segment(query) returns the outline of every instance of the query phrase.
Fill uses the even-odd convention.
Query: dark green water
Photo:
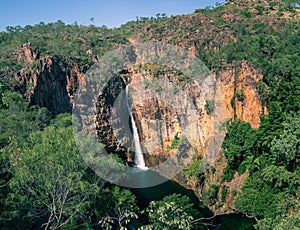
[[[156,200],[160,200],[167,196],[175,193],[184,195],[188,196],[193,203],[195,208],[201,213],[201,217],[209,217],[213,216],[212,212],[199,201],[192,190],[187,189],[175,182],[170,180],[167,180],[158,174],[150,170],[145,171],[141,171],[133,175],[130,179],[131,187],[140,187],[142,188],[131,188],[131,191],[137,196],[138,200],[138,204],[141,209],[144,209],[151,201]],[[214,217],[209,223],[220,226],[220,228],[209,227],[209,229],[234,230],[253,230],[254,228],[255,221],[244,216],[240,214],[230,214]],[[149,180],[155,185],[155,180],[160,181],[164,181],[163,183],[150,187],[143,187],[149,184]]]

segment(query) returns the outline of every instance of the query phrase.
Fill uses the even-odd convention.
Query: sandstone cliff
[[[259,127],[259,118],[262,114],[262,108],[256,88],[258,83],[262,78],[262,74],[248,62],[244,61],[232,64],[224,65],[217,71],[211,74],[204,85],[196,81],[186,81],[181,73],[168,69],[153,70],[153,66],[145,68],[134,67],[126,69],[119,75],[111,79],[99,94],[95,119],[99,139],[105,144],[108,151],[117,153],[131,165],[134,154],[128,150],[133,149],[132,139],[129,138],[130,134],[120,126],[113,125],[122,122],[129,122],[124,101],[124,91],[126,84],[130,86],[133,114],[137,124],[146,160],[147,166],[154,166],[159,164],[175,154],[177,146],[171,146],[175,138],[187,138],[192,148],[188,149],[189,154],[195,154],[199,157],[208,157],[210,163],[215,166],[217,172],[213,175],[208,172],[204,187],[199,188],[195,185],[190,185],[181,174],[175,179],[185,186],[192,187],[197,191],[200,198],[206,187],[211,183],[220,184],[222,172],[226,165],[220,151],[223,133],[217,131],[226,120],[237,118],[249,122],[254,129]],[[74,94],[80,82],[84,82],[84,77],[80,72],[77,66],[71,62],[59,57],[39,57],[38,51],[30,44],[24,44],[16,54],[17,61],[26,65],[15,76],[18,86],[31,103],[42,107],[46,107],[55,114],[66,112],[70,112]],[[218,202],[207,205],[217,213],[224,212],[230,212],[233,208],[232,203],[234,199],[228,196],[228,201],[225,206]],[[246,176],[242,175],[230,184],[226,185],[231,189],[239,190]],[[120,103],[117,107],[121,109],[124,117],[112,116],[116,102]],[[168,89],[170,93],[162,93],[161,88]],[[223,160],[219,165],[216,161],[218,157]],[[213,98],[207,97],[209,93]],[[160,84],[164,81],[167,85]],[[213,89],[212,93],[207,89]]]
[[[158,76],[154,76],[150,71],[133,72],[129,73],[129,84],[132,89],[133,111],[137,121],[141,140],[145,145],[148,155],[147,160],[149,165],[154,165],[158,158],[168,157],[173,151],[168,151],[167,146],[169,146],[176,135],[190,135],[191,144],[196,147],[198,152],[202,152],[212,133],[212,124],[216,118],[207,113],[204,85],[200,85],[195,82],[187,82],[180,90],[185,94],[177,94],[170,92],[170,95],[177,96],[176,100],[171,100],[164,95],[159,87],[164,87],[162,82],[171,82],[178,85],[177,76],[172,73],[162,73]],[[262,111],[262,107],[256,87],[258,82],[262,80],[262,74],[247,62],[241,62],[233,65],[224,66],[219,72],[213,73],[210,79],[212,86],[217,87],[215,90],[215,104],[218,102],[222,109],[222,121],[237,118],[243,121],[249,122],[253,128],[258,128]],[[191,114],[191,118],[181,118],[179,112],[187,109],[190,103],[192,103],[196,113]],[[147,89],[147,83],[153,89],[158,91],[153,93]],[[183,133],[187,125],[191,126],[187,133]]]
[[[57,56],[51,57],[52,56],[40,57],[37,49],[33,47],[31,43],[27,43],[22,45],[18,51],[14,53],[18,62],[24,67],[18,72],[14,76],[17,81],[15,87],[19,89],[32,105],[37,105],[41,107],[45,107],[55,115],[66,112],[71,112],[72,108],[71,106],[74,94],[79,82],[83,77],[78,68],[78,67],[71,62]]]

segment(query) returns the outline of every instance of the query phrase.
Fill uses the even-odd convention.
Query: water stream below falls
[[[134,158],[135,165],[138,169],[139,168],[143,170],[147,170],[148,169],[145,165],[144,157],[140,143],[139,136],[136,124],[132,113],[131,108],[129,104],[129,94],[128,90],[129,88],[127,84],[125,92],[125,101],[129,114],[131,121],[132,128],[134,141],[134,145],[135,159]]]

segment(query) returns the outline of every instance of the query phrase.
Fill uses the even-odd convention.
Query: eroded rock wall
[[[53,56],[40,57],[37,49],[33,47],[30,43],[27,43],[22,45],[18,51],[14,53],[17,60],[23,67],[19,72],[15,73],[15,78],[17,83],[17,87],[29,101],[32,105],[36,105],[40,107],[45,107],[55,115],[66,112],[72,112],[72,107],[73,97],[79,82],[83,77],[78,68],[78,67],[71,62],[57,56],[51,57]]]
[[[186,82],[179,80],[179,73],[175,71],[163,71],[155,72],[147,70],[127,69],[124,73],[112,78],[104,89],[99,93],[94,120],[96,126],[99,139],[105,144],[108,151],[119,153],[130,165],[134,156],[127,149],[133,149],[133,143],[130,137],[130,129],[124,129],[124,124],[130,125],[128,112],[124,102],[124,88],[129,84],[132,111],[137,125],[147,166],[155,166],[166,160],[176,152],[176,147],[172,149],[172,143],[176,137],[180,138],[187,137],[192,148],[192,152],[200,157],[212,157],[212,164],[216,158],[222,159],[219,163],[215,163],[216,174],[208,173],[203,188],[199,189],[196,184],[188,184],[182,174],[178,175],[175,180],[187,187],[192,187],[201,199],[202,192],[213,183],[221,186],[222,171],[226,166],[225,160],[221,153],[220,144],[223,136],[215,133],[217,129],[225,121],[236,118],[250,123],[253,128],[258,128],[260,124],[260,117],[263,111],[257,90],[257,85],[262,79],[261,73],[248,62],[244,61],[222,66],[220,70],[207,76],[208,82],[203,86],[203,82],[191,81]],[[29,44],[24,44],[16,54],[17,60],[26,66],[14,75],[22,92],[32,104],[47,108],[55,114],[70,112],[73,98],[79,83],[82,82],[83,91],[89,91],[85,82],[85,78],[80,72],[77,66],[59,57],[39,57],[38,51]],[[230,212],[234,210],[233,202],[235,197],[228,195],[226,204],[219,201],[208,205],[215,213]],[[232,183],[225,184],[230,191],[234,190],[239,191],[247,175],[236,176]],[[212,98],[208,98],[214,105],[215,112],[209,113],[207,106],[207,93],[213,88]],[[211,156],[206,155],[208,151],[214,151]],[[119,108],[119,117],[114,108]]]

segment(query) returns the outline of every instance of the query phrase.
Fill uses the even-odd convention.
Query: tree
[[[6,214],[13,220],[18,220],[22,227],[22,221],[28,224],[32,221],[32,226],[55,229],[85,223],[89,221],[89,216],[86,216],[86,210],[91,206],[93,199],[99,192],[99,187],[97,181],[92,183],[85,179],[84,176],[88,166],[83,160],[77,149],[73,136],[72,127],[66,127],[56,124],[56,127],[52,125],[46,128],[42,131],[35,132],[30,135],[28,142],[24,144],[20,155],[12,160],[11,164],[15,166],[12,169],[13,178],[11,179],[9,184],[10,192],[5,201],[7,209]]]
[[[0,148],[3,148],[8,145],[11,146],[18,143],[24,142],[31,132],[39,130],[46,126],[50,121],[50,112],[45,109],[38,109],[35,107],[29,107],[29,103],[24,100],[21,95],[15,92],[11,92],[7,91],[2,97],[2,107],[3,107],[0,111]]]
[[[232,170],[238,170],[242,174],[246,169],[245,165],[241,163],[248,157],[255,154],[256,132],[254,129],[252,129],[249,123],[240,121],[241,120],[235,120],[228,126],[228,130],[222,146],[224,149],[224,154],[228,163],[228,168]]]
[[[214,204],[218,196],[219,188],[220,187],[215,184],[211,184],[208,190],[204,192],[203,193],[203,200],[206,202],[212,204],[210,205]]]
[[[292,171],[296,170],[300,162],[300,113],[299,113],[289,115],[284,123],[283,122],[284,129],[283,133],[279,137],[274,139],[271,144],[271,150],[273,162],[278,165],[284,165],[288,170]]]
[[[252,174],[251,177],[247,178],[243,186],[242,191],[235,203],[236,208],[240,211],[247,214],[255,217],[259,219],[273,218],[287,214],[291,210],[295,208],[295,201],[297,201],[296,197],[298,196],[300,185],[299,172],[292,173],[286,170],[283,166],[279,166],[271,165],[263,169]]]
[[[148,213],[150,225],[144,226],[140,229],[185,229],[187,230],[192,228],[192,221],[197,214],[197,211],[193,208],[193,204],[192,204],[187,196],[183,196],[178,194],[174,194],[166,197],[160,201],[151,201],[149,205],[144,212]]]
[[[280,215],[274,218],[266,218],[258,221],[255,227],[260,230],[274,230],[272,229],[281,230],[289,229],[294,230],[300,230],[300,203],[298,202],[296,206],[296,209],[291,212],[290,214]]]
[[[50,112],[45,109],[38,109],[35,107],[29,107],[28,103],[24,100],[20,94],[12,92],[5,88],[0,97],[2,103],[0,103],[0,204],[0,213],[4,213],[5,208],[2,204],[9,191],[8,185],[12,176],[12,167],[11,160],[19,157],[21,152],[21,146],[24,144],[31,133],[44,128],[50,122]],[[0,220],[5,221],[5,217],[0,214]]]
[[[192,163],[187,167],[183,170],[183,173],[188,180],[191,181],[196,181],[201,185],[202,185],[205,179],[205,171],[207,167],[208,163],[205,160],[201,159],[193,159]]]
[[[99,225],[104,229],[126,229],[126,226],[130,223],[132,219],[137,219],[138,217],[137,212],[138,214],[138,208],[136,198],[130,191],[125,189],[121,189],[115,185],[114,187],[106,189],[105,193],[102,195],[101,200],[106,200],[106,206],[103,210],[102,216],[99,221]]]

